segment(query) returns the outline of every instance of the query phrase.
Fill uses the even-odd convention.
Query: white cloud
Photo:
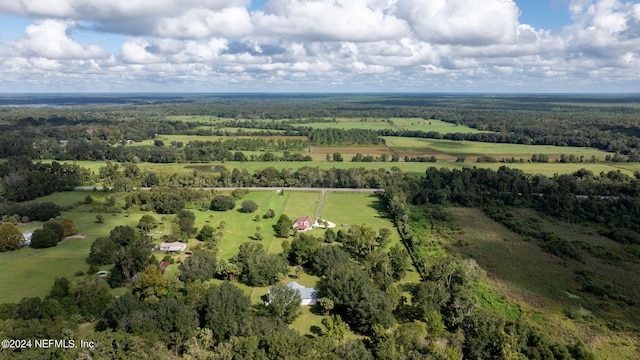
[[[588,84],[640,82],[640,5],[618,0],[572,0],[569,5],[574,23],[558,34],[518,22],[519,10],[513,0],[270,0],[263,11],[248,12],[249,0],[158,0],[151,4],[145,0],[5,0],[0,3],[0,12],[44,18],[27,27],[22,39],[0,42],[0,90],[11,91],[19,89],[14,85],[73,88],[95,90],[211,90],[269,91],[280,90],[392,90],[415,91],[499,90],[501,86],[508,89],[561,91],[553,84],[576,90]],[[111,54],[96,45],[86,44],[98,39],[85,32],[87,28],[128,35],[119,50]]]
[[[78,59],[101,58],[109,55],[99,46],[81,44],[68,37],[67,33],[75,24],[69,21],[45,20],[41,20],[27,27],[23,38],[5,43],[4,56],[13,56],[40,57],[50,59]]]
[[[156,0],[152,1],[144,0],[17,0],[3,0],[0,4],[0,12],[5,12],[27,17],[35,16],[68,18],[80,20],[120,20],[124,18],[134,18],[155,17],[174,16],[194,8],[200,8],[214,10],[218,10],[230,7],[246,7],[251,0]]]
[[[398,0],[396,14],[407,20],[416,36],[425,41],[437,43],[474,45],[480,46],[489,44],[511,42],[515,39],[518,26],[519,9],[512,0],[487,0],[483,1],[469,0]]]
[[[154,33],[159,36],[163,36],[175,38],[206,38],[216,35],[223,35],[233,37],[241,36],[250,34],[253,30],[253,26],[250,19],[249,14],[245,8],[237,7],[232,7],[217,11],[213,11],[206,9],[195,8],[188,11],[175,18],[165,18],[160,20]]]
[[[253,14],[253,21],[260,32],[280,36],[288,36],[317,41],[371,41],[397,38],[406,36],[410,33],[406,22],[389,13],[386,9],[375,7],[374,1],[362,0],[270,0],[266,6],[267,12],[260,11]]]
[[[142,39],[134,39],[127,42],[123,44],[122,49],[120,54],[120,58],[126,63],[131,64],[150,64],[159,63],[165,60],[161,57],[153,54],[148,50],[152,48],[152,45],[150,43]]]

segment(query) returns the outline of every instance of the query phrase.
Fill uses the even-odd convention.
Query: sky
[[[203,0],[1,0],[0,5],[0,92],[358,92],[625,93],[640,93],[640,1],[608,0]]]

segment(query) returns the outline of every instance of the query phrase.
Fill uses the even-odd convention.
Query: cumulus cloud
[[[5,44],[4,56],[14,56],[37,57],[49,59],[78,59],[101,58],[109,55],[99,46],[81,44],[69,38],[67,34],[75,24],[70,21],[46,20],[42,20],[26,27],[24,38],[14,41],[10,41]]]
[[[178,17],[164,18],[160,20],[154,33],[160,36],[164,36],[176,38],[206,38],[216,35],[223,35],[233,37],[241,36],[250,34],[253,30],[253,26],[246,8],[240,7],[231,7],[217,11],[213,11],[208,9],[194,8],[182,14]]]
[[[132,90],[132,83],[139,90],[165,90],[167,85],[176,90],[214,91],[219,90],[264,91],[283,90],[392,90],[415,91],[446,90],[519,88],[535,92],[534,83],[543,91],[556,82],[578,86],[589,82],[640,81],[640,5],[618,0],[571,0],[569,6],[574,23],[557,33],[519,22],[520,11],[513,0],[269,0],[263,10],[249,12],[250,0],[157,0],[151,4],[146,0],[5,0],[0,3],[0,12],[39,19],[25,29],[23,38],[0,43],[0,87],[5,90],[16,90],[15,83],[69,86],[75,82],[91,90]],[[109,48],[121,48],[109,54],[97,45],[86,44],[97,38],[74,36],[88,30],[127,35]]]
[[[288,36],[318,41],[370,41],[399,38],[408,35],[409,30],[408,25],[405,21],[396,17],[386,9],[375,6],[375,1],[361,0],[272,0],[267,3],[265,12],[260,11],[253,14],[253,21],[260,32],[280,36]]]
[[[629,57],[640,52],[640,29],[639,4],[635,5],[614,0],[573,0],[569,6],[575,23],[565,29],[568,40],[568,51],[575,56],[586,56],[607,59],[618,59],[625,56]]]
[[[519,23],[518,22],[519,10],[516,4],[511,0],[487,0],[483,1],[463,0],[398,0],[396,14],[407,20],[416,36],[425,41],[438,43],[476,45],[484,45],[496,43],[512,42],[515,38]]]

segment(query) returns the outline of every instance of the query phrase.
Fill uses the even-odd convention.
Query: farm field
[[[428,132],[438,132],[442,134],[449,133],[469,133],[488,132],[475,129],[465,126],[460,126],[439,120],[418,118],[391,118],[387,119],[377,118],[366,118],[362,119],[346,118],[335,118],[335,122],[333,119],[325,119],[332,121],[301,123],[295,126],[308,127],[319,129],[335,128],[336,129],[354,129],[383,130],[387,129],[394,130],[418,130]]]
[[[305,140],[308,138],[301,136],[288,136],[272,135],[250,136],[228,136],[206,135],[208,136],[200,135],[159,135],[155,138],[137,142],[127,146],[154,146],[154,140],[162,140],[165,144],[165,146],[169,146],[173,142],[181,142],[184,144],[194,141],[200,141],[204,142],[209,141],[211,142],[222,141],[233,139],[245,139],[254,138],[278,140]]]
[[[493,156],[498,160],[503,157],[514,157],[517,159],[521,157],[526,161],[530,159],[532,154],[545,154],[550,155],[550,159],[555,159],[561,154],[571,154],[579,156],[582,155],[588,158],[595,156],[602,160],[605,156],[610,154],[603,151],[591,148],[566,147],[546,145],[505,144],[465,141],[459,141],[440,139],[407,138],[405,137],[384,137],[387,145],[393,150],[401,154],[428,155],[436,155],[443,154],[452,157],[459,155],[469,156],[476,155],[484,155]],[[467,159],[467,161],[474,162],[476,159]]]
[[[140,169],[166,175],[193,173],[194,169],[203,172],[211,172],[211,167],[224,168],[230,172],[235,168],[240,170],[245,169],[251,173],[268,167],[272,167],[279,171],[284,169],[293,170],[303,167],[316,167],[327,170],[332,168],[343,169],[355,168],[376,169],[391,169],[396,167],[403,171],[411,173],[422,174],[430,167],[455,169],[454,168],[472,167],[497,169],[502,166],[519,169],[528,174],[540,174],[551,177],[555,174],[569,174],[584,168],[591,171],[595,174],[602,172],[619,171],[632,177],[636,171],[640,171],[640,163],[558,163],[554,162],[544,163],[480,163],[470,162],[458,163],[453,160],[440,159],[435,163],[405,162],[332,162],[320,161],[298,162],[223,162],[189,164],[191,163],[167,163],[163,164],[142,162],[136,164]],[[100,168],[106,165],[107,161],[60,161],[60,163],[74,163],[97,174]],[[45,164],[54,160],[44,160]],[[94,186],[99,184],[87,184],[87,186]]]

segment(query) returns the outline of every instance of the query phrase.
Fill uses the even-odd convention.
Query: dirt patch
[[[76,235],[72,235],[64,238],[59,242],[61,243],[67,240],[72,239],[83,239],[87,237],[83,234],[74,234]]]

